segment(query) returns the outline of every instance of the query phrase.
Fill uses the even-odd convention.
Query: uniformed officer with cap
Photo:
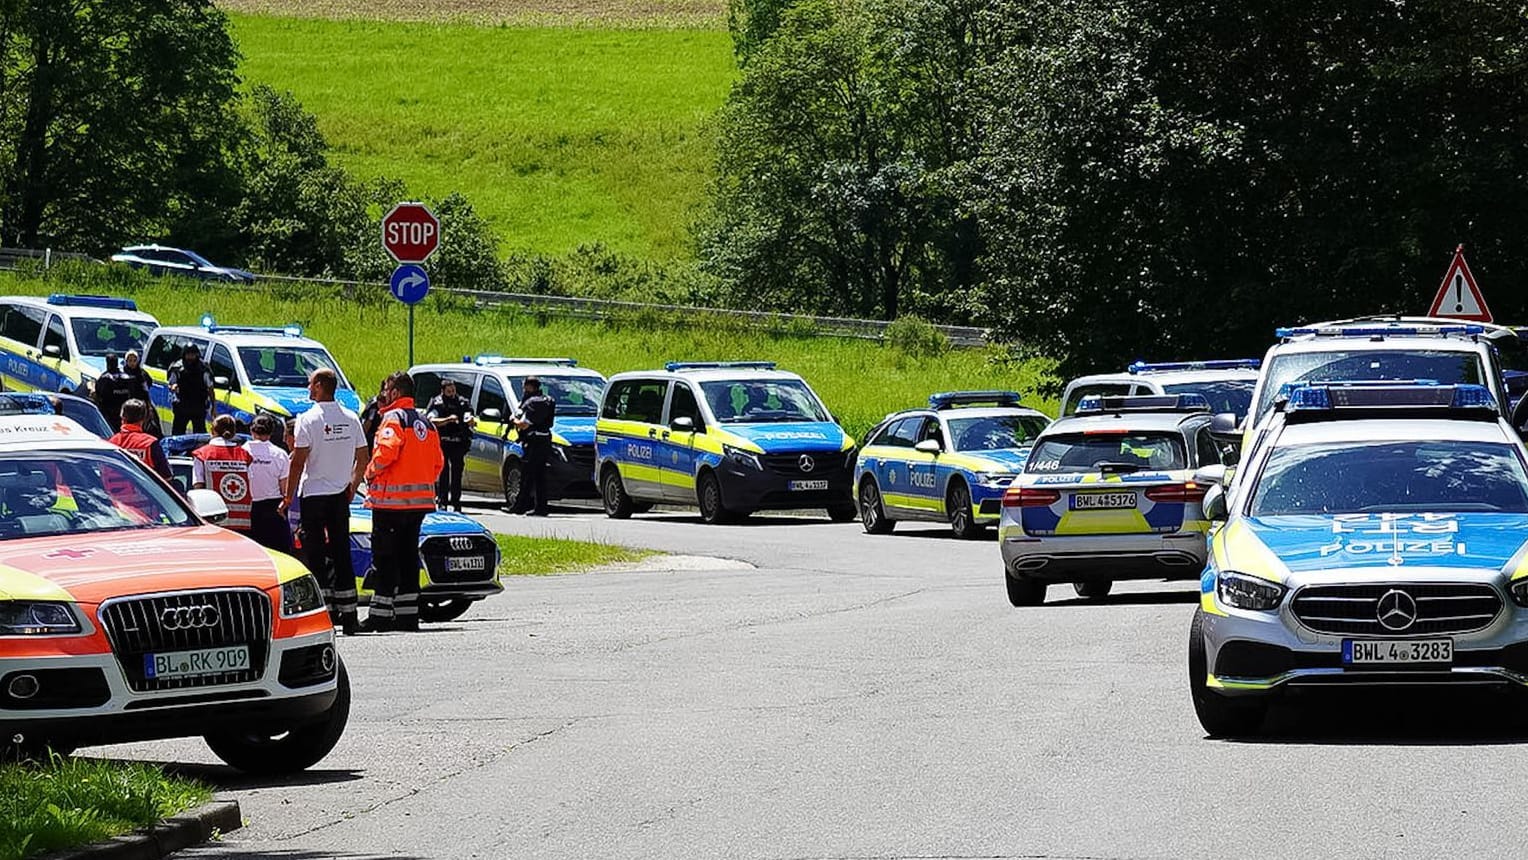
[[[515,422],[524,456],[524,481],[513,513],[523,513],[533,516],[548,516],[546,468],[552,451],[552,431],[555,414],[555,401],[543,392],[539,377],[529,376],[524,380],[520,414]]]

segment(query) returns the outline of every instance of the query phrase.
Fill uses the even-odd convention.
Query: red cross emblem
[[[44,558],[66,558],[76,560],[85,558],[94,554],[94,549],[76,550],[67,548],[52,552],[44,556]]]

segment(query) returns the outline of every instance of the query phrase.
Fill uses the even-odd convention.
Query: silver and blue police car
[[[1094,598],[1106,596],[1115,581],[1131,579],[1194,579],[1202,572],[1206,553],[1205,536],[1208,526],[1200,507],[1207,488],[1192,477],[1196,469],[1220,463],[1219,450],[1209,435],[1209,403],[1195,394],[1168,396],[1086,398],[1074,416],[1058,420],[1037,437],[1024,469],[1003,495],[999,537],[1009,600],[1015,607],[1043,603],[1050,583],[1072,583],[1079,596]]]
[[[16,296],[0,297],[0,378],[7,389],[22,391],[67,392],[90,396],[94,382],[104,370],[107,355],[114,354],[121,358],[130,350],[142,350],[150,333],[158,324],[154,317],[139,310],[134,300],[122,297],[55,293],[46,297]]]
[[[1021,405],[1019,394],[1009,391],[957,391],[931,395],[928,407],[890,414],[867,435],[855,467],[854,483],[862,526],[868,534],[889,534],[900,519],[947,522],[957,538],[978,538],[1000,518],[1003,493],[1023,467],[1036,437],[1051,421],[1042,413]]]
[[[1257,359],[1218,360],[1151,363],[1140,361],[1130,364],[1123,373],[1094,374],[1077,378],[1068,383],[1063,392],[1060,414],[1064,417],[1074,414],[1083,398],[1094,396],[1133,396],[1194,394],[1205,398],[1213,413],[1232,413],[1240,419],[1249,409],[1261,362]]]
[[[1528,537],[1528,461],[1517,432],[1504,420],[1488,388],[1472,385],[1332,383],[1295,388],[1254,455],[1242,465],[1243,478],[1228,494],[1216,485],[1204,500],[1206,513],[1224,524],[1215,534],[1190,632],[1188,660],[1192,701],[1203,728],[1212,736],[1251,734],[1259,729],[1273,694],[1289,688],[1322,685],[1498,685],[1509,688],[1528,684]]]

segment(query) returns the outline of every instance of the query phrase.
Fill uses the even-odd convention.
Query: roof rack
[[[1486,328],[1477,324],[1461,324],[1457,325],[1374,325],[1352,326],[1344,325],[1290,328],[1277,328],[1274,334],[1284,342],[1300,337],[1381,338],[1388,336],[1433,337],[1467,336],[1471,337],[1483,334]]]
[[[508,357],[496,354],[480,354],[474,357],[463,356],[463,363],[469,363],[482,366],[517,365],[544,365],[574,367],[578,365],[577,359],[563,357],[559,358],[547,357]]]
[[[929,407],[938,410],[948,409],[960,406],[987,405],[1002,407],[1014,407],[1020,405],[1021,397],[1017,392],[1001,390],[973,390],[944,392],[932,394],[928,400]]]
[[[1500,414],[1496,401],[1485,386],[1469,384],[1443,385],[1431,380],[1377,382],[1372,381],[1332,382],[1294,386],[1288,391],[1284,411],[1287,421],[1296,422],[1378,418],[1412,418],[1441,417],[1495,420]]]
[[[133,299],[110,296],[90,294],[74,294],[52,293],[47,298],[47,303],[56,306],[63,306],[86,307],[132,311],[137,311],[138,307]]]
[[[670,372],[682,370],[707,369],[731,369],[736,368],[747,369],[774,370],[777,366],[775,362],[769,361],[672,361],[665,364],[665,369]]]
[[[1111,413],[1204,413],[1210,412],[1210,403],[1202,395],[1191,393],[1172,395],[1130,396],[1090,396],[1082,398],[1076,410],[1075,415]]]
[[[200,327],[211,333],[254,334],[279,335],[290,337],[303,337],[303,328],[295,323],[284,326],[231,326],[218,324],[211,313],[205,313],[200,320]]]
[[[1176,371],[1231,370],[1241,369],[1256,370],[1261,367],[1261,359],[1237,359],[1235,360],[1218,360],[1151,363],[1137,361],[1129,365],[1126,369],[1129,374]]]

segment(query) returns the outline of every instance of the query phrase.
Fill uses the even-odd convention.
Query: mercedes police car
[[[855,466],[854,483],[861,521],[867,534],[889,534],[899,519],[948,522],[957,538],[974,538],[999,521],[1003,492],[1022,468],[1036,437],[1051,422],[1042,413],[1020,405],[1020,395],[1006,391],[960,391],[931,395],[928,408],[903,411],[888,416],[867,435]]]
[[[47,298],[16,296],[0,297],[0,361],[4,361],[0,374],[7,389],[25,391],[70,392],[88,396],[93,389],[93,381],[104,371],[106,355],[114,352],[120,359],[128,350],[143,349],[151,331],[159,324],[153,316],[139,311],[133,299],[94,295],[51,294]]]
[[[502,494],[508,507],[515,509],[521,488],[523,451],[513,420],[519,414],[523,381],[532,375],[541,379],[542,391],[556,402],[553,432],[554,460],[548,465],[547,486],[549,499],[591,499],[600,497],[594,481],[595,451],[595,421],[607,380],[596,371],[580,367],[572,358],[518,358],[486,354],[458,363],[418,365],[408,370],[415,383],[416,402],[423,406],[439,393],[442,379],[454,379],[460,397],[467,398],[478,421],[463,472],[463,489],[473,493]]]
[[[1210,735],[1248,734],[1259,729],[1272,694],[1295,686],[1484,684],[1515,688],[1528,683],[1528,537],[1528,462],[1517,434],[1504,419],[1488,389],[1477,385],[1334,383],[1295,388],[1254,455],[1243,464],[1244,481],[1228,494],[1216,486],[1204,500],[1208,516],[1226,522],[1215,534],[1190,634],[1188,659],[1192,701],[1202,725]]]
[[[1064,389],[1060,414],[1064,417],[1074,414],[1083,398],[1094,396],[1126,396],[1196,394],[1208,401],[1212,413],[1233,413],[1240,417],[1247,413],[1258,377],[1259,359],[1156,363],[1136,362],[1129,365],[1124,373],[1098,374],[1081,377],[1070,382]]]
[[[597,478],[607,515],[624,519],[641,506],[657,503],[697,506],[707,523],[726,522],[757,510],[824,508],[835,522],[848,522],[857,516],[852,489],[855,441],[841,429],[811,387],[798,375],[776,369],[774,362],[671,362],[662,370],[622,373],[610,379],[596,426]]]
[[[1196,469],[1220,463],[1219,452],[1209,434],[1209,404],[1197,395],[1087,398],[1073,417],[1058,419],[1037,438],[1023,470],[1003,495],[999,538],[1009,599],[1015,607],[1042,603],[1049,583],[1072,583],[1077,594],[1089,598],[1106,596],[1114,581],[1129,579],[1191,579],[1199,576],[1205,561],[1207,524],[1200,507],[1207,487],[1192,478]]]
[[[266,413],[282,421],[302,413],[311,406],[307,388],[309,373],[323,367],[334,370],[341,382],[335,396],[338,403],[356,412],[362,408],[361,400],[336,361],[322,343],[305,337],[300,326],[265,327],[220,325],[208,314],[199,326],[157,327],[149,338],[143,365],[153,381],[151,397],[166,426],[172,421],[172,400],[167,381],[169,366],[182,359],[186,347],[195,345],[213,375],[217,400],[216,414],[231,414],[244,431],[257,414]]]

